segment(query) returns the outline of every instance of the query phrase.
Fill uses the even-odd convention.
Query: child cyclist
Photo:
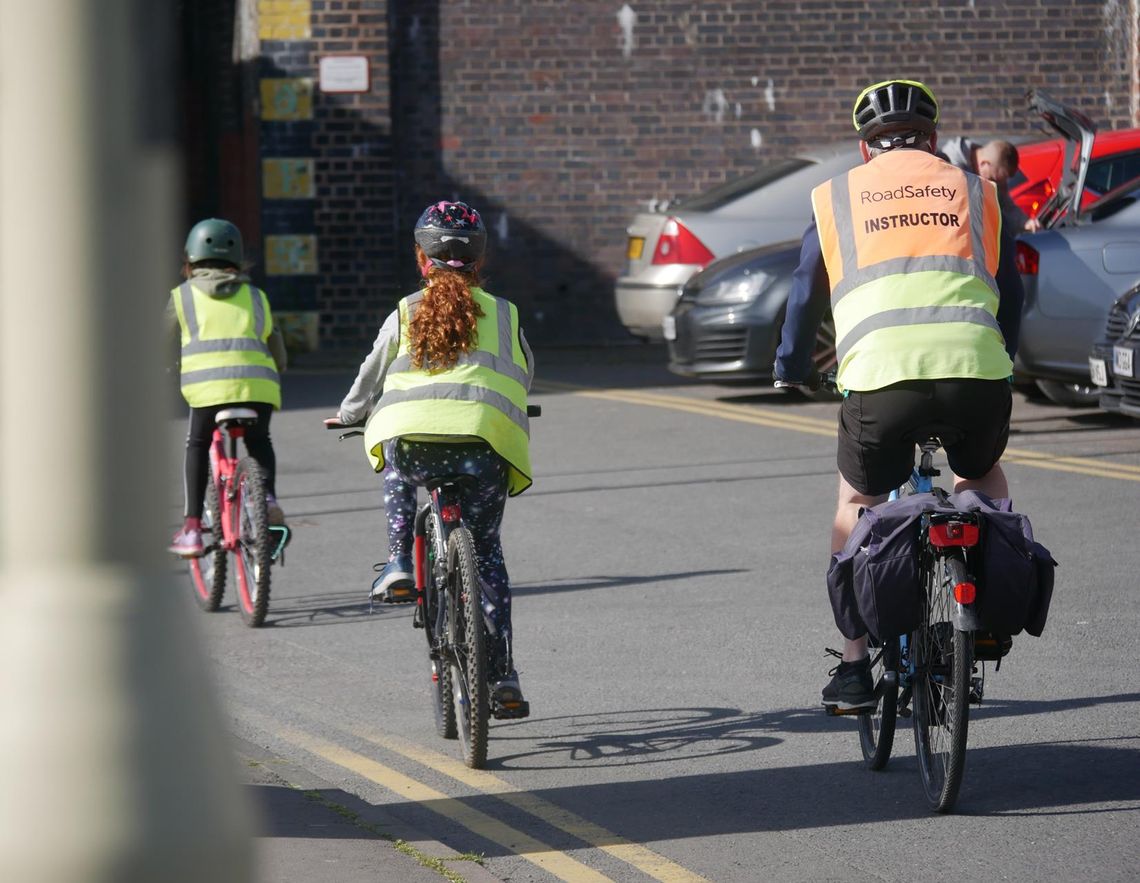
[[[209,451],[218,411],[231,407],[251,408],[258,413],[257,424],[246,429],[244,439],[250,455],[259,463],[266,482],[268,519],[271,524],[284,524],[284,515],[275,497],[276,458],[269,434],[270,414],[281,405],[279,374],[287,365],[283,339],[274,325],[267,296],[250,282],[242,270],[243,246],[239,229],[229,221],[213,218],[201,221],[192,228],[186,240],[182,284],[172,290],[166,320],[168,337],[181,340],[181,391],[190,408],[184,468],[185,517],[182,528],[175,535],[168,551],[185,558],[203,554],[201,519],[209,468]]]
[[[364,444],[375,470],[383,471],[390,557],[373,586],[373,598],[392,602],[414,584],[412,550],[417,486],[442,475],[467,474],[476,477],[475,487],[461,491],[464,522],[471,530],[487,609],[495,631],[492,642],[493,709],[516,708],[524,701],[512,657],[510,586],[499,536],[506,498],[521,493],[532,484],[526,411],[527,395],[534,373],[534,360],[518,322],[517,307],[482,290],[479,277],[487,235],[479,214],[464,203],[438,202],[425,209],[415,227],[415,256],[424,281],[422,290],[403,299],[385,321],[337,415],[325,424],[353,425],[367,419]]]

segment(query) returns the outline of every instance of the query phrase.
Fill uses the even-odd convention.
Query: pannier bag
[[[866,634],[879,641],[912,631],[921,621],[924,586],[920,582],[921,517],[926,512],[975,512],[979,517],[981,538],[979,547],[967,550],[967,564],[978,588],[976,605],[982,628],[1004,635],[1014,635],[1024,630],[1038,637],[1044,628],[1053,588],[1055,562],[1048,551],[1034,540],[1028,517],[1012,512],[1009,500],[995,501],[978,492],[968,491],[943,499],[932,493],[914,494],[864,510],[843,550],[832,556],[826,580],[837,627],[850,640]]]

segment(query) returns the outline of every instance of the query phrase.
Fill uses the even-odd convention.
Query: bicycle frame
[[[239,541],[239,532],[237,528],[237,520],[232,516],[237,507],[239,490],[233,479],[236,471],[238,460],[237,452],[238,442],[244,435],[244,428],[236,424],[225,429],[221,427],[215,428],[209,452],[212,479],[218,487],[218,496],[222,511],[217,513],[222,529],[222,537],[215,537],[215,541],[220,541],[223,549],[230,552],[236,549]]]

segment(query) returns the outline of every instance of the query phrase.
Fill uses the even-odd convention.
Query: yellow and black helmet
[[[857,98],[853,110],[853,123],[862,140],[871,140],[887,133],[912,131],[930,135],[935,131],[939,116],[938,102],[931,90],[920,82],[907,80],[893,79],[874,84],[864,89]]]

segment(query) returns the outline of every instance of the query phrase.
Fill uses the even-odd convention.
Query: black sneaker
[[[822,704],[836,711],[854,713],[863,710],[872,710],[877,704],[871,672],[869,656],[856,662],[842,662],[830,672],[833,676],[832,681],[822,690]]]

